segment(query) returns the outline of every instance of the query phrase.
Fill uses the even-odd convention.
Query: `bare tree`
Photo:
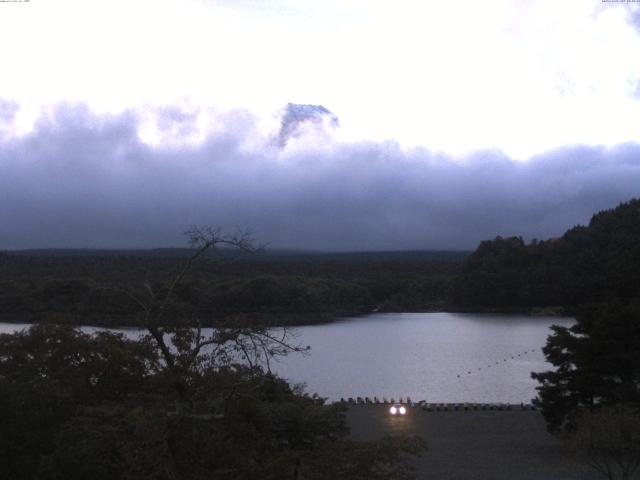
[[[635,407],[617,406],[615,407],[605,407],[599,410],[583,414],[578,418],[578,427],[572,438],[573,444],[591,467],[610,480],[627,480],[631,479],[640,466],[640,414]]]
[[[178,270],[165,288],[154,288],[149,282],[145,282],[141,293],[127,292],[140,308],[139,325],[148,332],[148,340],[156,345],[167,371],[175,373],[176,378],[184,379],[185,374],[189,372],[195,373],[203,364],[208,368],[227,365],[241,361],[252,369],[261,366],[271,372],[271,358],[294,352],[303,352],[309,349],[291,343],[292,332],[285,327],[278,329],[271,329],[248,322],[240,316],[218,322],[208,335],[204,335],[201,321],[196,314],[185,319],[169,318],[176,299],[176,291],[189,274],[197,261],[202,260],[211,252],[224,247],[247,253],[254,253],[263,248],[256,247],[250,232],[239,230],[230,235],[223,233],[221,229],[209,227],[199,228],[195,227],[185,232],[193,252]],[[183,394],[184,388],[181,381],[176,383],[178,393]]]

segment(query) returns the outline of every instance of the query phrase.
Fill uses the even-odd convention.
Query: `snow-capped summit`
[[[301,135],[305,126],[310,125],[314,125],[321,128],[324,124],[333,127],[337,127],[339,123],[338,118],[329,110],[322,105],[300,104],[288,103],[286,108],[282,117],[280,130],[278,136],[278,146],[285,147],[288,141]]]

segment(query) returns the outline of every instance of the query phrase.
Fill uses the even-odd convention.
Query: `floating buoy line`
[[[518,353],[508,355],[501,360],[488,364],[485,368],[493,368],[519,358],[523,358],[530,353],[534,353],[537,349],[531,349]],[[469,368],[462,372],[456,375],[457,378],[461,378],[467,375],[471,375],[472,374],[483,370],[483,366],[478,367]]]

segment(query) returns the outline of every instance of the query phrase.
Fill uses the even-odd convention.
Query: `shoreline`
[[[574,316],[574,311],[561,307],[502,308],[488,308],[447,307],[443,308],[406,311],[390,311],[373,309],[365,312],[358,310],[335,313],[321,312],[299,314],[283,313],[242,313],[202,322],[202,327],[213,328],[225,323],[225,319],[234,318],[255,326],[272,327],[278,328],[329,324],[347,318],[356,318],[374,314],[435,313],[518,315],[533,317],[552,317],[565,318]],[[0,315],[0,322],[11,324],[24,324],[53,323],[102,328],[126,329],[137,328],[144,328],[134,320],[134,316],[126,315],[107,315],[97,314],[89,315],[53,313],[37,314]],[[165,326],[171,326],[168,322]]]

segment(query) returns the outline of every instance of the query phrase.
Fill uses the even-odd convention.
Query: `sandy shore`
[[[557,479],[594,480],[602,477],[570,453],[563,443],[546,432],[544,420],[538,411],[523,411],[519,409],[508,411],[447,411],[427,412],[414,407],[403,417],[389,415],[385,406],[376,405],[351,406],[347,415],[353,439],[372,440],[388,434],[420,435],[427,441],[428,451],[415,463],[419,479],[442,480],[553,480]]]

